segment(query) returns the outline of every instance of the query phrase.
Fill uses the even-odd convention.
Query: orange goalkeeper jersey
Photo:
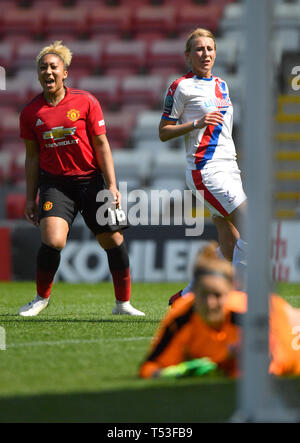
[[[234,377],[238,375],[237,354],[241,340],[241,318],[247,307],[247,297],[245,293],[234,291],[228,295],[225,306],[225,320],[220,330],[216,330],[209,326],[195,310],[195,294],[189,294],[177,300],[170,309],[162,322],[152,343],[150,352],[146,360],[141,366],[139,373],[140,377],[147,378],[153,377],[159,369],[185,361],[197,358],[208,357],[217,364],[227,375]],[[290,319],[289,310],[293,308],[279,296],[272,295],[270,305],[270,351],[271,357],[270,372],[277,375],[288,374],[300,374],[300,351],[295,345],[295,335],[293,335],[293,325]],[[300,310],[294,310],[299,317],[300,326]]]

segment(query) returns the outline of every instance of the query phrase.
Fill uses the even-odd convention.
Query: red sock
[[[50,297],[51,290],[55,274],[59,266],[60,260],[60,250],[51,247],[47,245],[42,243],[37,256],[37,263],[36,282],[37,294],[41,297],[46,298]]]
[[[37,294],[41,297],[45,298],[49,298],[51,293],[51,290],[55,273],[44,271],[38,269],[37,272],[36,278],[36,282]]]
[[[111,270],[111,273],[113,281],[115,293],[115,297],[117,301],[128,301],[130,300],[131,290],[131,280],[129,266],[128,268],[120,270]]]

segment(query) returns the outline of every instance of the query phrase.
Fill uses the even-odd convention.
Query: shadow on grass
[[[224,382],[207,384],[203,383],[187,385],[157,386],[135,389],[129,389],[106,391],[95,393],[54,394],[18,397],[0,398],[0,422],[4,423],[11,422],[87,422],[110,423],[186,423],[209,422],[222,422],[228,420],[235,408],[235,382]]]

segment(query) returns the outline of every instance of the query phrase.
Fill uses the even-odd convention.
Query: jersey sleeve
[[[178,120],[183,112],[184,108],[184,96],[182,92],[180,87],[174,82],[171,86],[167,91],[165,95],[163,113],[162,118],[167,120],[178,121]]]
[[[87,117],[87,128],[89,132],[92,136],[105,134],[106,130],[105,123],[102,110],[99,102],[96,98],[91,95],[89,97],[90,101],[90,105],[89,110]]]
[[[37,138],[32,126],[28,117],[28,113],[26,109],[27,108],[24,108],[20,115],[19,121],[20,131],[20,137],[27,140],[37,140]]]
[[[139,376],[142,378],[150,378],[155,377],[158,371],[163,368],[181,363],[185,359],[185,355],[187,342],[186,334],[184,332],[184,326],[188,323],[192,311],[189,309],[182,308],[182,303],[177,303],[175,302],[173,307],[168,312],[162,321],[151,344],[151,348],[146,359],[141,366],[139,372]]]

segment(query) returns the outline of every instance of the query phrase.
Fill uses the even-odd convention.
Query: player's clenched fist
[[[209,125],[215,125],[222,124],[223,122],[223,115],[221,112],[217,111],[206,113],[204,117],[198,120],[195,120],[194,125],[194,127],[199,129]]]

